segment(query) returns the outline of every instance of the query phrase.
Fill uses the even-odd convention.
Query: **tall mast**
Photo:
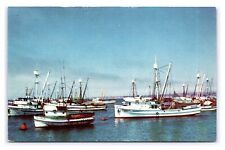
[[[185,84],[182,84],[183,92],[183,97],[185,97]]]
[[[86,84],[84,89],[82,98],[83,100],[87,89],[87,87],[89,78],[87,78]]]
[[[83,80],[79,79],[80,91],[79,99],[82,99],[82,81]]]
[[[185,96],[187,96],[188,88],[188,83],[187,85],[185,93]]]
[[[75,81],[73,81],[72,85],[68,98],[69,101],[70,99],[71,97],[72,99],[72,95],[73,87],[75,83]]]
[[[56,81],[53,88],[51,93],[50,98],[51,99],[55,90],[55,89],[57,82],[58,81]]]
[[[206,78],[206,95],[209,96],[209,80],[210,79]]]
[[[200,87],[200,97],[204,94],[202,94],[204,82],[205,78],[205,74],[204,74],[202,79],[202,83]]]
[[[136,84],[135,80],[136,79],[132,80],[132,97],[135,97],[137,94],[136,88]]]
[[[64,102],[64,88],[63,77],[61,75],[61,97],[63,100]]]
[[[35,93],[34,97],[36,97],[37,99],[38,95],[38,89],[39,79],[38,81],[40,74],[38,71],[39,70],[34,70],[33,74],[35,75]]]
[[[213,84],[213,78],[211,78],[210,86],[209,90],[209,94],[210,96],[213,92],[212,88]]]
[[[197,97],[201,97],[199,96],[200,94],[199,95],[200,89],[200,85],[199,87],[200,81],[200,74],[198,73],[196,77],[197,77],[196,89],[195,90],[197,94]]]
[[[67,95],[66,94],[66,82],[65,71],[64,60],[63,62],[63,76],[64,88],[65,90],[63,91],[65,91],[63,96]]]
[[[153,94],[152,94],[155,98],[155,95],[158,100],[159,98],[159,93],[160,95],[159,91],[160,85],[159,84],[160,82],[159,77],[159,73],[158,66],[156,61],[156,57],[155,59],[155,63],[153,65],[154,73],[154,77],[153,90]]]
[[[33,91],[33,88],[31,88],[28,94],[28,95],[30,98]]]
[[[172,64],[170,62],[169,65],[167,73],[163,87],[162,92],[161,98],[163,98],[165,91],[168,81],[169,77],[169,72],[170,74]]]
[[[41,93],[40,99],[43,99],[43,95],[45,90],[48,79],[50,72],[48,72],[43,86]]]
[[[50,83],[48,81],[47,85],[48,89],[47,90],[47,97],[49,100],[50,96]]]
[[[28,87],[26,87],[25,90],[25,95],[27,99],[29,95],[28,94]]]

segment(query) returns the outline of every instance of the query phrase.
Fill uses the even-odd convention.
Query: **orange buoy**
[[[27,130],[28,128],[26,124],[27,123],[23,123],[20,127],[20,130]]]
[[[101,120],[104,121],[108,120],[108,118],[106,117],[101,117]]]

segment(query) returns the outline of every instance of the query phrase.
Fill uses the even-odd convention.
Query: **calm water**
[[[33,117],[8,117],[8,137],[9,141],[22,142],[55,142],[53,141],[62,142],[82,142],[97,141],[101,142],[105,141],[109,142],[134,141],[154,142],[167,141],[216,141],[216,111],[212,111],[204,112],[196,116],[191,117],[171,118],[154,118],[132,119],[114,119],[114,110],[113,106],[109,106],[107,111],[102,111],[96,112],[96,118],[93,125],[86,126],[82,127],[71,127],[46,129],[42,128],[35,128],[33,122]],[[25,131],[22,131],[18,129],[23,122],[27,124],[29,129]],[[106,117],[109,119],[105,121],[101,120],[101,117]]]

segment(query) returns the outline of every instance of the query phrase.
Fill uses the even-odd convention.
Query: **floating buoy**
[[[101,117],[101,120],[104,121],[108,120],[108,118],[106,117]]]
[[[26,124],[27,123],[23,123],[22,125],[21,123],[20,130],[27,130],[28,128]]]

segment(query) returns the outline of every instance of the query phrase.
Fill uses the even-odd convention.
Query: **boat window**
[[[56,110],[52,111],[56,114]]]

